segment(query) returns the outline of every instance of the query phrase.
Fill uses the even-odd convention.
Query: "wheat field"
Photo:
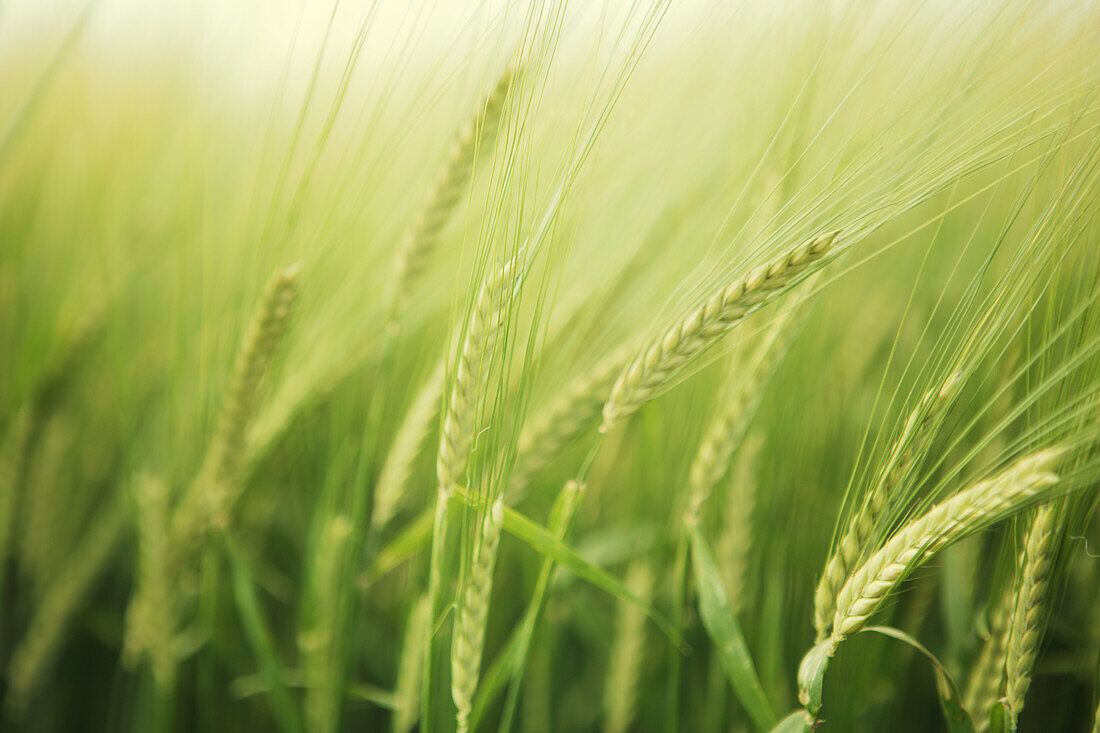
[[[0,8],[0,729],[18,731],[394,732],[1073,731],[1100,733],[1100,5],[1062,0],[709,2],[705,0],[281,0],[277,2],[8,0]]]

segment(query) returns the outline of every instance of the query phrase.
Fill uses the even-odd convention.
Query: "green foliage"
[[[1100,11],[1083,3],[698,2],[303,2],[285,19],[280,4],[188,3],[185,16],[104,0],[34,25],[29,0],[0,13],[0,378],[0,669],[3,729],[32,731],[267,730],[571,731],[615,727],[646,732],[749,730],[1084,730],[1096,720],[1100,547]],[[1038,454],[1043,472],[1022,487],[1012,469]]]

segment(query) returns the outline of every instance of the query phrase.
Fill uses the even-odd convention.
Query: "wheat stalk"
[[[910,473],[934,435],[933,426],[949,405],[961,383],[961,375],[953,372],[939,389],[934,388],[927,391],[911,413],[879,472],[878,477],[860,508],[852,517],[834,552],[827,561],[825,569],[815,590],[814,603],[814,621],[818,642],[828,635],[830,621],[836,609],[836,598],[848,576],[873,547],[874,534],[893,494]]]
[[[1027,503],[1038,498],[1058,481],[1058,476],[1050,471],[1064,451],[1060,449],[1047,449],[1027,456],[995,477],[979,482],[931,509],[919,518],[910,522],[897,532],[855,572],[848,579],[839,594],[830,640],[833,648],[846,638],[860,630],[907,574],[949,544],[1019,509]]]
[[[445,164],[439,172],[428,199],[420,214],[403,238],[398,249],[394,267],[394,309],[396,313],[405,297],[414,287],[438,241],[441,231],[451,215],[470,177],[477,157],[481,151],[492,146],[497,135],[504,105],[516,73],[510,66],[501,77],[491,92],[482,99],[476,114],[464,127],[452,146]]]
[[[654,398],[699,354],[743,320],[749,314],[780,294],[807,274],[823,266],[836,238],[836,232],[816,238],[794,249],[779,259],[754,271],[717,292],[699,307],[667,328],[661,335],[642,349],[619,376],[603,409],[602,433],[607,433],[617,424]]]
[[[473,549],[471,561],[464,583],[457,611],[451,657],[452,679],[452,698],[456,708],[456,722],[458,733],[466,733],[469,728],[469,720],[479,679],[486,624],[492,587],[493,576],[503,519],[503,501],[499,497],[484,515],[479,536]]]
[[[1060,513],[1056,504],[1039,507],[1028,532],[1025,546],[1019,567],[1019,577],[1005,644],[1005,691],[1011,723],[1010,729],[1015,730],[1018,716],[1024,707],[1026,693],[1030,685],[1032,671],[1039,649],[1045,625],[1045,604],[1053,571]]]
[[[636,714],[637,685],[644,654],[646,623],[645,613],[638,605],[620,602],[614,639],[612,645],[604,693],[604,715],[603,730],[607,733],[625,733],[630,730]],[[630,564],[625,582],[627,589],[637,598],[648,604],[653,592],[653,578],[650,568],[640,560]]]

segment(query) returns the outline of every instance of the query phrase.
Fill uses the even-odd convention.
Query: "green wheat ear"
[[[780,295],[801,279],[824,266],[837,238],[837,232],[815,238],[795,248],[780,258],[733,282],[710,297],[701,305],[674,323],[643,348],[620,374],[603,409],[602,433],[607,433],[617,424],[654,398],[697,356],[745,319],[752,312]]]
[[[298,292],[301,266],[295,265],[275,273],[269,281],[237,355],[233,373],[215,434],[198,475],[182,498],[174,513],[173,524],[176,545],[181,548],[195,547],[201,541],[203,533],[212,527],[225,525],[241,487],[238,482],[247,431],[255,416],[261,392],[262,379],[283,341]]]
[[[830,640],[833,646],[862,629],[898,585],[912,570],[925,562],[949,544],[976,531],[990,522],[1019,511],[1029,503],[1048,495],[1059,479],[1052,471],[1064,453],[1063,449],[1048,449],[1025,457],[997,476],[977,483],[930,510],[898,531],[856,571],[850,575],[839,594]]]

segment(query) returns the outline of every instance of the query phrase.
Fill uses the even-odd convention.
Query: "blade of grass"
[[[224,537],[224,545],[231,569],[234,597],[246,639],[269,687],[268,692],[271,702],[273,716],[282,733],[304,733],[304,729],[292,698],[284,682],[285,674],[273,644],[271,635],[263,616],[247,564],[229,537]]]
[[[877,633],[905,643],[924,656],[932,663],[941,707],[950,733],[974,733],[974,725],[962,704],[958,687],[951,675],[937,657],[912,636],[892,627],[876,626],[866,628],[865,631]]]
[[[725,587],[712,552],[697,525],[693,523],[690,527],[692,567],[702,622],[718,653],[725,673],[739,700],[759,731],[768,731],[776,725],[777,720],[771,705],[764,692],[738,621],[730,609]]]

